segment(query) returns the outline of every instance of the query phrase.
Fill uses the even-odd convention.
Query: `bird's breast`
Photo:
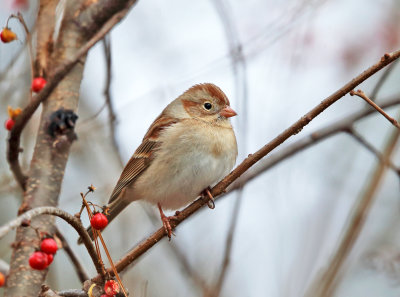
[[[232,129],[217,127],[211,127],[206,124],[187,125],[190,123],[183,123],[179,122],[166,129],[160,136],[161,145],[155,153],[152,163],[148,168],[134,184],[135,190],[139,192],[142,199],[154,203],[160,202],[164,208],[171,209],[177,209],[186,205],[192,201],[207,187],[216,183],[229,173],[235,164],[237,153],[237,148],[235,136]]]

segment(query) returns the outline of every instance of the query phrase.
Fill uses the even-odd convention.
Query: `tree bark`
[[[37,137],[23,200],[19,213],[22,213],[32,208],[42,206],[57,206],[67,160],[72,142],[67,140],[61,142],[61,145],[54,145],[57,138],[53,139],[47,132],[47,127],[52,113],[62,108],[71,110],[75,112],[78,106],[79,92],[84,66],[84,58],[76,64],[58,85],[44,103]],[[51,70],[66,60],[72,59],[74,55],[101,27],[104,23],[117,13],[132,6],[136,1],[108,0],[101,0],[94,3],[90,1],[67,1],[58,39],[54,43],[54,49],[50,59],[46,59],[46,65],[51,65],[51,69],[43,72],[51,74]],[[13,247],[9,274],[5,291],[5,296],[38,296],[39,292],[47,274],[47,269],[42,271],[33,270],[29,267],[28,258],[39,245],[39,239],[34,229],[30,227],[18,227],[16,233],[16,237]],[[57,231],[54,224],[54,218],[47,216],[41,216],[32,220],[31,226],[37,228],[42,232],[53,234]],[[38,30],[37,34],[39,37],[42,32]],[[50,31],[46,28],[46,34]],[[40,42],[39,46],[43,46]]]

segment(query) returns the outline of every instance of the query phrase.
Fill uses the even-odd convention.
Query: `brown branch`
[[[82,265],[77,256],[74,252],[65,238],[58,228],[57,227],[56,236],[61,240],[63,249],[66,253],[70,259],[74,267],[79,279],[83,285],[86,280],[90,279],[89,278],[88,274],[85,269]]]
[[[368,97],[362,90],[359,90],[355,91],[353,89],[350,93],[351,96],[355,95],[363,99],[380,113],[390,122],[396,127],[400,130],[400,126],[398,122],[393,118],[388,115],[385,111],[369,98]]]
[[[54,207],[46,206],[48,207],[38,207],[30,210],[19,216],[13,220],[4,225],[0,227],[0,239],[6,235],[10,231],[18,227],[25,221],[29,221],[38,216],[43,215],[49,215],[56,216],[62,219],[72,226],[77,232],[82,239],[85,246],[91,258],[96,269],[100,274],[101,270],[101,266],[99,264],[99,260],[96,253],[89,235],[79,219],[64,211],[58,208]]]
[[[381,69],[400,57],[400,50],[389,54],[385,54],[379,61],[346,84],[341,88],[325,99],[291,126],[284,131],[275,138],[253,154],[251,154],[226,177],[211,189],[211,194],[216,197],[223,193],[229,185],[243,174],[243,173],[290,137],[298,133],[310,122],[327,108],[352,90],[358,85]],[[166,236],[164,228],[160,228],[155,232],[127,253],[128,254],[115,264],[117,271],[121,271],[137,259]],[[174,228],[197,211],[207,203],[201,198],[199,198],[176,215],[177,219],[172,221],[170,225]],[[99,276],[96,276],[93,281],[99,280]]]
[[[375,198],[378,189],[380,184],[383,179],[387,163],[390,159],[395,150],[396,145],[400,138],[400,130],[397,129],[392,132],[385,146],[384,153],[383,152],[384,160],[378,163],[371,179],[366,186],[366,190],[359,201],[358,199],[355,204],[354,211],[351,215],[348,221],[350,222],[344,231],[344,235],[329,264],[327,269],[322,274],[321,279],[317,279],[312,283],[313,287],[310,288],[307,296],[321,296],[328,297],[334,295],[338,280],[338,273],[341,271],[342,267],[354,245],[363,227]]]
[[[21,133],[28,121],[39,106],[50,94],[58,84],[73,67],[78,63],[80,59],[86,55],[88,51],[112,29],[129,11],[131,7],[136,1],[127,1],[126,7],[122,9],[108,20],[89,41],[77,50],[73,58],[64,62],[59,64],[49,75],[48,81],[45,87],[32,100],[23,110],[21,114],[16,119],[15,124],[9,135],[7,153],[7,158],[10,168],[21,188],[25,190],[26,177],[23,173],[18,160],[20,140]]]
[[[245,173],[230,186],[228,187],[227,192],[230,192],[236,190],[242,186],[281,162],[282,161],[313,145],[317,144],[321,141],[326,139],[338,133],[345,132],[352,128],[353,124],[359,120],[376,112],[376,109],[365,108],[365,109],[348,116],[326,127],[322,128],[295,142],[275,153],[270,155],[269,158],[262,160],[253,168]],[[400,104],[400,97],[382,101],[381,106],[384,108],[388,108]]]

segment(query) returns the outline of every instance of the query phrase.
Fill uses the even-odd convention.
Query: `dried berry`
[[[107,296],[113,296],[119,293],[120,292],[120,288],[118,283],[114,280],[107,280],[104,286],[104,290]]]
[[[78,117],[72,110],[68,110],[62,108],[58,110],[51,114],[50,118],[50,122],[48,126],[48,132],[53,138],[57,135],[65,135],[69,136],[70,140],[74,138],[73,134],[74,134],[73,130],[75,126],[75,123],[78,118]]]
[[[97,230],[101,230],[105,228],[106,227],[108,223],[108,219],[107,218],[104,214],[100,213],[97,213],[91,218],[90,222],[92,227],[93,228]]]

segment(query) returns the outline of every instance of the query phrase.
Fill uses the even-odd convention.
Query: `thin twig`
[[[385,159],[382,153],[374,147],[360,134],[354,129],[348,129],[350,130],[346,131],[350,135],[368,150],[374,154],[378,159],[381,162],[386,162],[385,166],[386,165],[397,173],[399,169],[389,160]]]
[[[368,97],[362,90],[359,90],[355,91],[353,89],[350,93],[351,96],[355,95],[363,99],[380,113],[390,122],[396,127],[400,130],[400,126],[398,122],[393,118],[388,115],[385,111],[369,98]]]
[[[95,44],[100,40],[129,12],[130,8],[136,1],[129,1],[126,7],[115,14],[99,29],[87,43],[78,50],[72,59],[61,64],[51,71],[48,81],[44,88],[39,92],[23,110],[21,114],[16,119],[15,124],[9,135],[7,153],[7,158],[11,170],[22,189],[25,189],[26,177],[23,173],[18,160],[20,140],[20,136],[25,126],[33,114],[39,106],[50,94],[53,90],[64,77]]]
[[[375,101],[378,93],[379,93],[380,90],[384,83],[387,79],[397,64],[398,62],[398,60],[397,60],[387,67],[379,79],[372,91],[370,96],[372,101]]]
[[[216,197],[223,193],[229,185],[239,177],[252,166],[289,138],[298,133],[310,122],[327,108],[344,96],[358,85],[394,60],[400,57],[400,50],[389,54],[385,54],[380,61],[366,70],[346,84],[341,88],[328,97],[275,138],[253,154],[249,156],[228,175],[221,181],[211,189],[211,194]],[[121,271],[160,241],[166,234],[164,228],[160,228],[146,239],[140,243],[126,254],[116,265],[117,271]],[[176,220],[171,221],[171,227],[174,228],[201,208],[206,204],[205,199],[199,198],[176,215]],[[100,277],[97,276],[91,280],[95,281]]]
[[[30,61],[31,78],[33,78],[34,74],[34,63],[33,52],[31,36],[29,29],[21,13],[19,11],[16,16],[15,14],[10,15],[7,21],[7,27],[9,19],[14,18],[18,20],[23,27],[24,30],[26,35],[26,39],[28,50]]]
[[[233,246],[233,242],[239,215],[242,200],[243,188],[240,188],[235,201],[233,212],[231,216],[231,220],[225,246],[224,257],[219,275],[213,290],[212,291],[212,297],[219,297],[224,283],[230,262],[231,255]]]
[[[77,256],[74,252],[65,238],[59,229],[57,227],[56,236],[61,240],[63,249],[69,257],[74,267],[79,279],[83,285],[86,280],[90,279],[89,278],[88,274],[85,269],[82,265]]]
[[[377,165],[374,171],[372,178],[366,186],[366,190],[363,194],[360,200],[355,203],[354,211],[351,215],[348,221],[350,222],[344,231],[344,235],[329,264],[319,280],[319,278],[314,281],[306,296],[319,296],[328,297],[333,295],[337,285],[338,275],[342,267],[360,234],[369,213],[380,184],[383,179],[387,162],[391,158],[397,143],[400,138],[400,130],[396,129],[391,134],[387,142],[386,143],[383,155],[385,159]]]
[[[26,221],[30,221],[31,219],[40,215],[51,215],[59,217],[65,221],[73,227],[77,232],[83,240],[83,242],[89,254],[98,273],[102,272],[97,255],[90,238],[86,230],[79,219],[64,211],[58,208],[54,207],[38,207],[28,211],[11,221],[4,225],[0,227],[0,239],[6,235],[10,231],[20,226],[22,222]]]
[[[116,153],[121,168],[123,168],[124,164],[122,160],[120,151],[116,137],[115,128],[116,130],[117,117],[114,110],[110,90],[112,78],[112,66],[111,43],[111,38],[109,33],[103,40],[104,54],[106,62],[106,81],[104,91],[105,98],[106,98],[105,102],[108,109],[109,125],[112,145]]]

